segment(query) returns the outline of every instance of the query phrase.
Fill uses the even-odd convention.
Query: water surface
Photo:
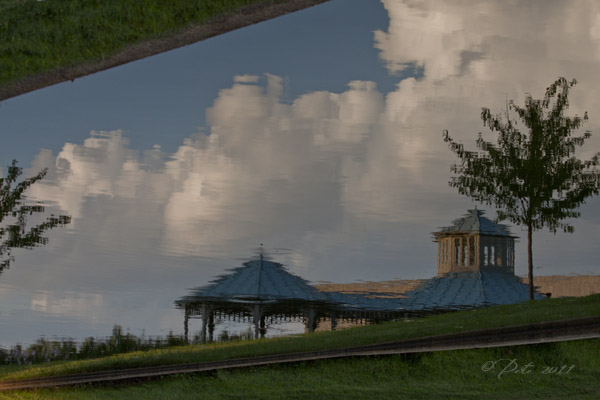
[[[29,197],[46,201],[48,212],[72,215],[72,224],[49,233],[49,245],[31,250],[16,250],[14,265],[0,276],[0,345],[31,342],[42,335],[78,338],[108,335],[116,323],[136,334],[157,335],[183,331],[181,311],[175,309],[172,301],[252,257],[260,243],[293,273],[311,281],[355,282],[362,280],[420,279],[436,276],[436,246],[430,233],[459,217],[475,204],[448,186],[453,155],[442,140],[442,129],[473,148],[478,131],[491,140],[480,119],[481,106],[500,113],[509,99],[521,104],[527,92],[542,98],[546,87],[560,76],[579,79],[571,98],[571,114],[589,112],[592,137],[577,155],[586,159],[600,149],[600,92],[595,72],[600,68],[600,5],[593,1],[522,2],[354,1],[334,1],[94,75],[7,100],[0,105],[0,160],[5,167],[14,157],[32,173],[48,166],[48,176],[30,189]],[[600,202],[596,197],[583,206],[573,234],[534,234],[535,275],[599,274]],[[526,234],[518,225],[511,230],[522,238],[516,249],[516,274],[526,275]]]

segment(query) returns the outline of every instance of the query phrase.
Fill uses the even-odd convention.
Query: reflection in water
[[[508,101],[504,116],[492,114],[489,109],[483,107],[482,116],[483,124],[496,135],[495,142],[484,140],[481,133],[476,141],[478,152],[466,150],[463,144],[455,141],[449,136],[448,131],[444,131],[444,140],[460,160],[460,164],[454,164],[451,169],[456,175],[450,180],[450,185],[457,188],[460,194],[466,195],[479,202],[492,204],[498,208],[498,217],[527,227],[529,299],[534,300],[532,244],[532,232],[546,227],[554,233],[559,229],[571,233],[575,230],[565,219],[579,217],[580,213],[576,210],[590,197],[598,194],[600,187],[600,173],[595,167],[600,164],[600,151],[589,160],[583,161],[574,156],[576,147],[582,146],[591,135],[589,130],[579,137],[573,134],[589,119],[586,111],[583,117],[564,115],[569,104],[568,95],[576,80],[569,82],[564,78],[559,78],[547,88],[543,100],[536,100],[528,96],[523,107]],[[517,115],[526,129],[518,126]]]
[[[267,331],[267,319],[271,325],[290,319],[301,319],[305,324],[307,332],[313,332],[322,320],[327,320],[332,331],[336,329],[338,320],[381,321],[422,314],[521,302],[528,299],[527,285],[523,284],[514,274],[514,236],[510,234],[506,226],[494,223],[483,216],[483,211],[474,209],[460,219],[455,220],[452,225],[434,233],[438,246],[438,277],[432,278],[401,294],[397,291],[388,293],[351,293],[329,290],[319,290],[301,278],[286,271],[281,264],[266,260],[261,252],[258,259],[247,262],[240,267],[218,278],[208,286],[194,289],[191,294],[176,301],[176,307],[184,310],[184,337],[189,337],[189,318],[196,316],[202,319],[201,342],[212,341],[217,320],[242,320],[254,323],[255,338],[264,337]],[[535,299],[541,299],[542,295],[535,293]]]
[[[17,161],[13,160],[12,165],[7,168],[7,176],[0,179],[0,272],[9,267],[14,258],[10,249],[19,248],[30,248],[45,245],[48,241],[47,237],[42,236],[45,231],[58,226],[64,226],[70,222],[71,217],[64,215],[47,217],[45,221],[27,229],[27,219],[38,213],[44,213],[44,208],[39,201],[36,205],[27,204],[24,192],[32,185],[46,176],[47,170],[43,170],[33,177],[25,179],[17,183],[19,177],[22,173],[22,168],[17,166]]]
[[[594,1],[581,1],[576,8],[565,2],[502,3],[490,0],[473,3],[382,1],[390,19],[369,35],[383,65],[398,82],[390,91],[368,70],[347,80],[345,91],[314,83],[318,91],[295,90],[296,97],[286,92],[286,86],[297,84],[298,59],[282,59],[280,66],[260,65],[245,69],[244,52],[225,47],[226,58],[215,59],[214,79],[223,90],[203,101],[211,107],[194,110],[203,126],[195,134],[176,125],[177,115],[203,95],[205,76],[191,75],[184,86],[156,83],[169,76],[169,54],[95,76],[45,92],[59,114],[37,134],[47,139],[59,137],[31,163],[34,171],[49,167],[46,179],[30,188],[29,197],[50,201],[57,214],[68,213],[74,217],[69,230],[54,230],[49,247],[17,256],[28,268],[12,268],[0,281],[0,327],[9,345],[36,332],[81,337],[108,331],[116,322],[162,335],[181,326],[181,311],[172,309],[173,298],[225,271],[259,242],[292,250],[276,258],[294,274],[311,281],[343,282],[426,279],[436,274],[436,250],[429,237],[433,227],[472,205],[447,186],[453,160],[439,134],[450,126],[455,140],[467,142],[477,130],[481,104],[500,110],[508,97],[520,104],[525,92],[537,93],[558,76],[576,76],[587,90],[575,92],[569,103],[573,113],[600,108],[595,72],[600,64],[600,5]],[[577,221],[566,252],[563,241],[541,231],[535,243],[537,275],[598,274],[600,255],[595,249],[600,226],[598,200],[592,199]],[[300,37],[292,30],[277,33],[278,41],[267,44],[272,54],[293,54],[288,47]],[[206,61],[204,44],[182,49],[190,63]],[[525,270],[526,248],[516,242],[514,272],[521,276]],[[3,106],[0,112],[30,109],[29,96]],[[86,102],[81,112],[71,113],[70,94],[79,91]],[[153,117],[157,97],[169,98],[160,114],[174,117],[166,122]],[[134,102],[130,94],[146,86],[162,92]],[[375,2],[356,2],[354,11],[367,15],[382,4]],[[344,44],[352,25],[335,25],[336,36]],[[91,96],[88,82],[116,91]],[[240,48],[256,41],[250,30],[238,37]],[[320,83],[321,69],[316,67],[313,78],[307,68],[302,77]],[[150,135],[147,124],[160,124],[164,136]],[[598,134],[589,139],[589,149],[598,149]],[[349,10],[344,0],[327,4]],[[77,136],[90,129],[103,129],[85,137]],[[116,107],[125,110],[118,119],[112,115]],[[589,128],[596,132],[599,123],[591,119]],[[319,54],[302,54],[306,58],[319,59]],[[366,56],[356,50],[357,63]]]

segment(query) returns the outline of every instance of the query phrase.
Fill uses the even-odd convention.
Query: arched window
[[[488,265],[488,246],[484,246],[483,251],[484,258],[483,261],[483,265],[486,266]]]

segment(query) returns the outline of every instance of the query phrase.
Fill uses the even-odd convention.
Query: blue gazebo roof
[[[476,208],[471,210],[461,218],[454,220],[451,226],[446,227],[442,227],[440,231],[433,233],[437,236],[443,236],[455,233],[476,233],[488,235],[503,236],[513,237],[506,225],[495,223],[482,215],[486,212],[482,210],[477,210]]]
[[[528,285],[521,282],[517,276],[501,271],[495,272],[483,270],[478,272],[455,273],[444,276],[432,278],[426,281],[419,287],[404,294],[406,298],[402,300],[406,309],[413,310],[457,309],[505,304],[512,304],[528,300],[529,296]],[[536,293],[534,297],[540,299],[540,295]]]
[[[254,260],[244,263],[242,267],[232,269],[229,274],[221,276],[216,279],[207,286],[193,289],[191,295],[186,299],[209,299],[227,301],[259,301],[282,300],[327,301],[327,296],[309,284],[303,279],[287,271],[282,264],[266,260],[261,256],[259,260]]]
[[[328,297],[331,301],[350,309],[362,309],[370,311],[407,311],[405,312],[452,310],[467,308],[474,308],[494,305],[518,303],[529,299],[528,285],[521,282],[517,276],[503,272],[482,271],[451,274],[426,280],[418,287],[405,293],[403,298],[381,297],[375,297],[382,294],[346,294],[335,292],[327,292]],[[541,299],[540,295],[536,293],[534,298]]]
[[[528,285],[524,284],[515,275],[502,271],[481,270],[476,272],[453,273],[426,280],[417,287],[398,297],[397,293],[378,293],[348,294],[337,292],[322,292],[313,287],[305,280],[287,271],[282,264],[261,258],[244,263],[242,267],[232,269],[229,274],[218,277],[207,286],[193,289],[190,295],[181,299],[182,303],[207,301],[230,302],[284,302],[288,300],[328,304],[341,310],[372,311],[422,312],[482,307],[493,305],[518,303],[529,299]],[[539,299],[540,295],[536,293],[534,298]]]

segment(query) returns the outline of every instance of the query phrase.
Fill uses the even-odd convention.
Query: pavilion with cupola
[[[331,329],[335,329],[338,321],[376,321],[401,318],[406,316],[521,302],[529,299],[528,287],[514,273],[514,243],[516,238],[505,225],[495,223],[483,216],[484,210],[471,209],[461,218],[454,220],[451,225],[433,233],[437,247],[437,276],[407,285],[406,291],[369,291],[349,293],[344,291],[318,289],[300,277],[291,273],[281,264],[265,259],[262,249],[258,258],[249,261],[213,281],[209,285],[192,289],[191,293],[176,301],[176,307],[184,310],[184,335],[188,337],[188,325],[190,318],[199,318],[203,321],[199,337],[202,342],[214,340],[213,335],[216,323],[227,320],[253,323],[255,338],[263,337],[269,324],[293,320],[303,321],[307,332],[313,332],[321,320],[325,319],[329,321]],[[536,293],[534,298],[539,299],[540,295]]]

